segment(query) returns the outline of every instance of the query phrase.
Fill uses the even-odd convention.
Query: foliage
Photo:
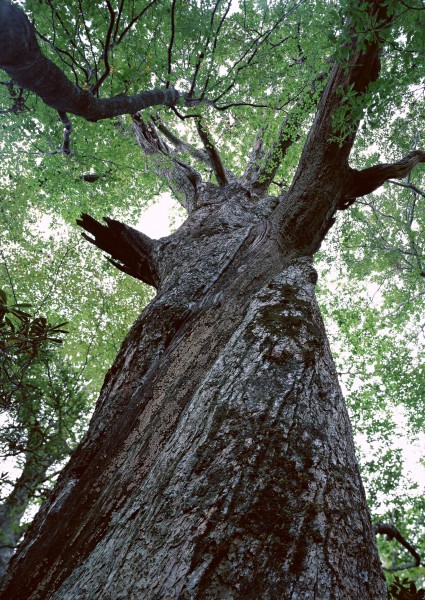
[[[56,347],[62,344],[64,334],[69,333],[64,328],[66,322],[52,322],[44,317],[28,312],[31,308],[30,304],[10,303],[4,290],[0,290],[0,416],[2,423],[0,434],[0,453],[2,457],[23,470],[20,478],[11,479],[4,473],[2,477],[1,488],[2,500],[11,502],[14,506],[14,516],[5,516],[5,504],[2,505],[0,527],[10,529],[10,520],[14,521],[14,529],[19,532],[19,524],[22,514],[30,502],[39,497],[44,497],[49,486],[48,481],[78,441],[84,428],[88,399],[77,373],[73,372],[70,364],[57,354]],[[17,491],[17,486],[22,488],[18,503],[10,500]]]
[[[423,234],[425,213],[420,192],[425,186],[422,174],[418,169],[401,185],[386,184],[385,191],[361,198],[332,231],[326,245],[317,258],[322,277],[319,294],[337,366],[346,393],[372,516],[376,519],[392,523],[423,557],[425,552],[423,515],[424,511],[423,497],[424,475],[423,467],[425,371],[424,321],[423,316],[425,248]],[[360,162],[373,141],[375,152],[365,159],[371,163],[387,158],[391,161],[400,146],[409,151],[412,143],[420,143],[417,122],[410,113],[396,119],[397,137],[384,147],[369,132],[358,146],[353,160]],[[412,556],[397,542],[378,536],[378,545],[385,567],[412,564]],[[409,572],[421,586],[424,582],[424,568],[419,567]],[[338,296],[329,292],[337,286]],[[329,263],[329,252],[334,256],[333,262]]]
[[[389,589],[390,596],[390,600],[421,600],[425,598],[425,589],[417,590],[415,583],[407,578],[399,579],[401,578],[396,577]]]

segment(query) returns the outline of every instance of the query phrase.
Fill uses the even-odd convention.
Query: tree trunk
[[[0,577],[2,577],[6,571],[10,560],[15,550],[23,530],[20,524],[22,518],[36,489],[45,481],[47,468],[46,464],[39,460],[35,454],[27,453],[24,469],[9,495],[0,506]]]
[[[89,431],[64,471],[52,496],[42,507],[14,561],[2,593],[5,599],[201,599],[385,599],[387,595],[354,451],[352,433],[314,292],[317,276],[309,256],[287,244],[270,218],[277,200],[268,196],[260,200],[235,182],[218,189],[204,184],[197,208],[177,232],[154,245],[159,293],[132,328],[105,382]]]

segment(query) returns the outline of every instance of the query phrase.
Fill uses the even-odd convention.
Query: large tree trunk
[[[236,183],[219,190],[204,186],[197,208],[177,232],[155,244],[156,277],[161,281],[157,296],[135,324],[107,378],[87,436],[64,471],[53,495],[43,506],[13,564],[1,598],[16,599],[171,599],[343,599],[386,598],[386,591],[355,456],[351,430],[314,292],[317,277],[309,257],[287,246],[269,218],[277,199],[266,197],[260,202]]]

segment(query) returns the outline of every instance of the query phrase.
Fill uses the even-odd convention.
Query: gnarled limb
[[[90,216],[83,213],[77,223],[94,237],[91,237],[84,233],[82,234],[85,239],[94,245],[110,254],[112,258],[107,258],[115,267],[127,274],[157,288],[159,284],[159,277],[156,267],[154,257],[155,241],[139,231],[116,220],[104,217],[105,225],[101,224]]]
[[[401,179],[407,176],[417,164],[425,162],[425,151],[419,150],[414,150],[397,162],[388,164],[381,164],[362,170],[351,169],[347,189],[338,207],[339,210],[343,210],[349,207],[357,198],[368,194],[372,192],[382,185],[386,181],[392,179]]]
[[[162,140],[158,134],[154,121],[152,119],[147,123],[137,115],[133,115],[133,129],[137,143],[145,155],[152,156],[153,163],[153,167],[158,176],[165,180],[174,194],[176,198],[189,213],[195,209],[196,205],[196,199],[197,187],[201,181],[201,177],[199,173],[189,165],[171,154],[165,141]]]
[[[160,105],[173,106],[181,96],[175,89],[155,90],[146,91],[132,96],[120,95],[110,98],[97,98],[92,94],[83,90],[70,81],[63,72],[50,60],[43,55],[36,39],[34,28],[25,13],[16,5],[12,5],[6,0],[0,0],[0,66],[18,85],[35,93],[48,105],[60,112],[73,114],[91,121],[105,119],[124,114],[133,114],[149,106]]]
[[[391,571],[391,572],[420,566],[420,565],[424,566],[424,563],[421,563],[421,557],[414,547],[408,542],[395,526],[389,523],[384,523],[378,522],[373,525],[373,527],[375,534],[382,534],[386,535],[388,540],[396,539],[412,556],[414,558],[414,562],[398,565],[393,565],[390,567],[382,567],[387,571]]]

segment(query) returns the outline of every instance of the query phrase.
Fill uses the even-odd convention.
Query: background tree
[[[95,589],[98,595],[209,597],[273,597],[284,590],[321,597],[385,597],[345,413],[313,292],[315,277],[309,261],[334,221],[335,209],[345,209],[388,179],[407,176],[424,155],[419,149],[389,163],[355,171],[347,162],[361,117],[382,119],[394,109],[416,101],[410,87],[424,75],[410,70],[421,44],[418,5],[343,4],[339,14],[327,3],[244,4],[234,10],[219,2],[210,6],[150,3],[141,15],[129,4],[77,6],[58,10],[49,3],[31,6],[39,28],[52,16],[69,48],[51,40],[53,49],[67,62],[79,86],[72,85],[39,51],[29,22],[3,2],[2,66],[15,82],[38,93],[47,104],[57,109],[65,128],[61,149],[72,165],[68,111],[94,120],[130,111],[132,133],[148,161],[150,172],[167,182],[190,216],[172,237],[155,242],[113,219],[105,227],[86,215],[81,222],[97,245],[111,254],[115,266],[158,288],[158,295],[130,333],[106,382],[88,435],[64,473],[54,495],[37,519],[27,543],[36,539],[47,569],[43,576],[31,547],[16,561],[4,594],[51,594],[54,588],[62,598]],[[180,101],[175,111],[134,114],[135,109]],[[25,95],[8,85],[14,114],[24,106]],[[103,182],[96,168],[85,168],[80,177],[87,183]],[[66,518],[69,540],[60,539],[55,520]],[[232,134],[232,143],[219,144],[224,122]],[[128,120],[117,120],[114,130],[128,136]],[[160,83],[166,91],[139,94]],[[320,95],[320,102],[308,137],[309,122]],[[146,52],[141,72],[131,62],[140,64],[140,52]],[[141,18],[155,6],[155,16],[148,21]],[[98,136],[112,129],[95,124]],[[19,572],[33,573],[25,584]],[[142,530],[143,538],[135,543],[134,532]],[[248,143],[253,149],[249,161],[245,160]],[[129,66],[131,79],[119,76]],[[173,125],[174,114],[186,127]],[[400,59],[408,75],[400,77]],[[319,35],[329,23],[330,36]],[[125,94],[107,100],[108,92]]]
[[[2,423],[0,434],[0,450],[2,458],[13,459],[14,466],[21,469],[21,474],[14,481],[2,476],[1,487],[0,522],[0,567],[2,575],[24,529],[21,520],[30,503],[46,497],[49,484],[60,464],[70,453],[84,426],[83,416],[87,411],[87,396],[81,388],[78,373],[73,373],[68,365],[58,358],[53,348],[62,341],[64,323],[51,324],[43,317],[35,317],[28,312],[30,306],[8,302],[6,293],[0,289],[0,403]]]

